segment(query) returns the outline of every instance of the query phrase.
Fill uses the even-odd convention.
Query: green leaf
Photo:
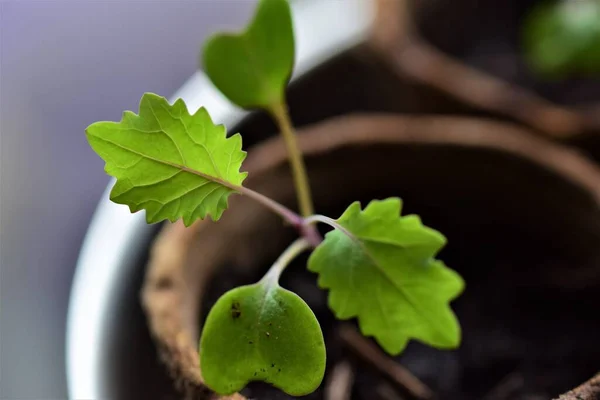
[[[329,305],[339,319],[358,317],[360,329],[365,336],[373,336],[388,353],[395,355],[400,353],[412,337],[437,348],[456,348],[460,341],[460,327],[448,303],[462,292],[464,284],[460,276],[432,257],[445,245],[446,239],[439,232],[423,226],[418,215],[400,217],[401,201],[397,198],[390,198],[382,201],[372,201],[363,212],[358,202],[353,203],[337,221],[339,228],[328,233],[321,245],[317,247],[309,259],[309,270],[319,273],[319,286],[330,289]]]
[[[584,75],[596,76],[600,75],[600,0],[584,0],[572,1],[543,2],[532,10],[525,19],[523,25],[523,42],[526,60],[537,73],[545,77],[558,78],[575,75]]]
[[[205,45],[203,55],[203,63],[205,71],[215,86],[232,102],[243,108],[267,108],[274,104],[283,102],[285,89],[292,72],[294,61],[294,38],[290,7],[287,0],[260,0],[253,20],[244,32],[239,34],[218,34],[209,39]]]
[[[311,393],[319,386],[323,378],[325,369],[325,345],[318,321],[306,303],[297,295],[268,280],[264,280],[256,284],[236,288],[223,295],[211,309],[204,326],[200,343],[200,361],[203,378],[207,386],[223,396],[243,389],[250,381],[265,381],[293,396],[299,396]]]
[[[121,122],[97,122],[87,127],[86,134],[90,145],[106,162],[105,171],[117,179],[110,196],[113,202],[128,205],[132,213],[145,208],[148,224],[167,219],[173,222],[181,217],[187,227],[197,219],[209,215],[217,221],[227,207],[228,196],[243,182],[247,174],[239,171],[246,154],[241,148],[241,136],[237,134],[228,139],[223,125],[214,125],[205,108],[201,108],[191,116],[181,98],[171,105],[162,97],[147,92],[141,99],[139,116],[129,111],[124,112]]]

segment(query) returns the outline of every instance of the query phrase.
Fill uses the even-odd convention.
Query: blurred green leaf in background
[[[543,77],[555,79],[577,76],[600,76],[600,0],[564,0],[560,1],[543,2],[532,10],[523,23],[522,41],[526,60],[535,73]]]

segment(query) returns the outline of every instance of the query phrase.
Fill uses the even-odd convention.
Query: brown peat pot
[[[451,304],[463,327],[463,345],[455,351],[439,351],[413,342],[396,360],[429,386],[439,399],[550,399],[580,384],[600,369],[600,311],[600,169],[577,151],[552,142],[515,125],[484,119],[437,116],[409,116],[367,113],[337,117],[300,129],[298,141],[306,157],[317,212],[336,217],[352,202],[397,196],[403,198],[403,213],[418,213],[426,224],[442,231],[450,241],[439,257],[464,276],[467,286],[463,295]],[[188,399],[219,398],[203,386],[197,349],[204,316],[219,296],[232,287],[257,281],[284,248],[295,238],[295,232],[270,212],[246,197],[233,196],[220,222],[200,221],[187,229],[180,223],[165,225],[153,244],[141,297],[151,333],[175,383]],[[309,399],[324,399],[334,366],[347,360],[355,374],[350,398],[368,400],[389,398],[407,398],[374,366],[366,363],[340,340],[338,322],[327,308],[327,294],[316,287],[316,276],[305,270],[305,259],[299,259],[285,271],[281,284],[303,296],[321,322],[328,350],[328,368],[324,383]],[[242,169],[249,172],[245,185],[288,206],[295,207],[295,196],[283,142],[273,137],[251,148]],[[287,399],[286,395],[267,386],[253,383],[242,393],[230,398]]]

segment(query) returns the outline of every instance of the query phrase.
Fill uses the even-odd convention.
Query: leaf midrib
[[[157,163],[170,166],[177,169],[202,177],[213,182],[217,183],[230,189],[234,191],[239,192],[240,187],[232,183],[226,181],[222,179],[196,170],[183,165],[164,160],[159,159],[122,145],[118,143],[114,142],[88,132],[92,136],[97,139],[104,142],[118,147],[133,154],[143,157]]]
[[[358,236],[357,236],[351,231],[346,227],[344,227],[347,231],[353,235],[353,237],[349,237],[351,241],[357,244],[361,250],[365,255],[370,263],[374,266],[381,276],[385,277],[397,290],[411,307],[418,312],[421,317],[428,321],[429,324],[437,330],[437,325],[428,317],[426,311],[424,314],[421,310],[415,303],[412,298],[404,289],[401,285],[397,284],[397,282],[389,276],[386,270],[382,267],[381,267],[377,261],[370,253]],[[387,326],[388,324],[387,318],[384,317]]]
[[[266,360],[262,352],[260,347],[261,339],[260,331],[259,327],[261,324],[262,317],[264,312],[264,308],[268,297],[270,296],[272,291],[278,288],[272,284],[268,283],[264,284],[260,283],[258,285],[263,286],[264,290],[264,295],[262,296],[261,303],[259,307],[259,310],[256,323],[254,325],[255,330],[256,334],[255,339],[255,343],[257,343],[257,346],[255,346],[256,352],[260,357],[264,365]]]

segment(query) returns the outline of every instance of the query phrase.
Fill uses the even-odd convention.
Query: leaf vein
[[[179,154],[182,163],[187,166],[188,165],[182,152],[179,146],[175,140],[171,136],[163,127],[154,109],[154,106],[152,105],[152,101],[149,101],[148,103],[151,111],[162,133],[167,137],[168,137],[173,144]]]

